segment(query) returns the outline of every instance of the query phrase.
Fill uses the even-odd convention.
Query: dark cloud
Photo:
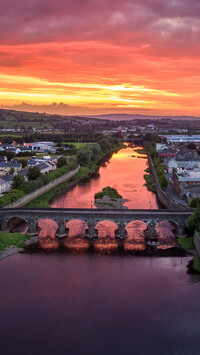
[[[166,1],[158,0],[126,0],[122,1],[116,0],[20,0],[1,0],[0,7],[0,23],[1,43],[11,44],[24,43],[36,43],[56,41],[71,41],[96,40],[133,45],[139,45],[148,42],[155,46],[158,43],[162,47],[162,43],[174,46],[174,43],[180,46],[192,44],[198,42],[200,33],[200,4],[199,0],[170,0]]]

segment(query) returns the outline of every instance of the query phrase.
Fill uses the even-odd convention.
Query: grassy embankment
[[[13,233],[7,233],[1,232],[0,235],[0,250],[3,250],[9,247],[15,246],[17,247],[24,248],[25,246],[25,241],[31,238],[31,236],[27,234]]]
[[[90,173],[90,169],[87,167],[81,167],[78,173],[71,178],[67,181],[60,184],[56,186],[47,192],[38,197],[27,204],[26,207],[33,207],[44,208],[48,208],[50,207],[50,203],[52,199],[56,194],[58,191],[68,187],[70,184],[72,182],[76,180],[77,180],[89,177],[91,172]]]

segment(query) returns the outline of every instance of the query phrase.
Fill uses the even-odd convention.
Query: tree
[[[86,147],[91,151],[92,155],[91,158],[93,161],[98,161],[102,156],[102,151],[101,146],[97,143],[93,143],[91,144],[90,144]]]
[[[61,168],[61,167],[66,165],[67,163],[66,158],[63,156],[62,156],[58,158],[57,164],[57,168]]]
[[[92,152],[88,149],[85,147],[78,149],[78,153],[77,156],[79,164],[83,166],[85,165],[89,165],[91,162]]]
[[[200,206],[198,206],[196,210],[188,219],[187,224],[187,228],[191,231],[198,230],[196,231],[200,232]]]
[[[109,151],[111,148],[111,144],[108,140],[107,138],[103,138],[98,141],[98,142],[101,147],[102,151],[105,153],[109,152]]]
[[[40,170],[38,166],[32,166],[34,167],[30,167],[27,175],[28,176],[28,180],[36,180],[39,176],[40,178],[41,174]]]
[[[195,208],[199,207],[200,205],[200,198],[195,198],[191,199],[191,200],[189,204],[190,207]]]
[[[159,176],[158,175],[158,179],[160,184],[162,188],[166,188],[168,186],[168,182],[164,174]]]
[[[17,160],[19,161],[17,162],[22,164],[22,168],[26,167],[27,165],[27,160],[25,159],[24,159]]]
[[[14,176],[13,179],[12,185],[12,189],[23,190],[24,190],[25,186],[25,180],[23,176],[19,174],[18,174]]]
[[[16,170],[12,167],[11,169],[10,167],[9,174],[12,175],[13,175],[15,171]]]

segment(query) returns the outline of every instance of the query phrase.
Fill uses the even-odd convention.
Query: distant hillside
[[[160,116],[148,115],[130,114],[106,114],[102,115],[98,115],[88,116],[87,114],[87,117],[92,117],[100,119],[105,119],[119,121],[125,120],[142,119],[161,119],[184,120],[196,120],[200,119],[200,117],[188,116]]]

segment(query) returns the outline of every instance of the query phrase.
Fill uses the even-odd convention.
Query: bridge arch
[[[103,219],[105,220],[96,221],[95,228],[98,232],[98,237],[101,238],[109,238],[114,239],[116,235],[118,228],[118,224],[115,222],[111,220]]]
[[[56,234],[58,230],[59,227],[57,221],[53,220],[55,219],[47,218],[41,219],[43,218],[39,219],[38,218],[36,225],[36,230],[38,233],[38,238],[40,239],[47,238],[54,239],[56,238]]]
[[[71,219],[66,222],[65,226],[67,231],[67,235],[69,238],[78,237],[84,237],[88,228],[88,226],[87,222],[83,219],[82,219],[76,218],[78,219]]]
[[[158,228],[159,231],[159,228],[167,229],[171,231],[172,231],[175,236],[178,236],[179,232],[179,227],[178,223],[172,220],[167,219],[167,220],[158,221],[155,226],[156,232]]]
[[[142,220],[136,220],[130,221],[128,220],[125,228],[127,232],[127,240],[135,239],[133,240],[144,238],[144,232],[147,228],[148,226],[146,222]]]
[[[179,232],[178,224],[175,221],[171,220],[163,220],[159,222],[156,224],[155,229],[158,234],[158,238],[160,245],[157,247],[160,248],[164,248],[173,247],[177,246],[177,239]]]
[[[15,216],[5,220],[3,230],[9,232],[13,233],[15,232],[19,232],[23,234],[27,232],[29,228],[28,222],[27,219],[20,216]]]

